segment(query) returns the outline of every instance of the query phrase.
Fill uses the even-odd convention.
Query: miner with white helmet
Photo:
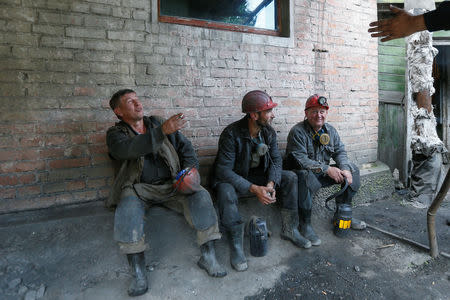
[[[131,297],[144,294],[148,289],[144,252],[147,248],[144,231],[145,207],[152,204],[162,204],[170,208],[180,208],[179,211],[184,214],[187,221],[197,232],[197,241],[201,250],[201,257],[197,264],[213,277],[224,277],[227,271],[216,261],[214,241],[221,238],[217,217],[210,195],[200,184],[200,178],[197,170],[199,163],[190,141],[178,131],[185,126],[186,120],[181,112],[165,120],[157,116],[144,116],[143,107],[134,90],[124,89],[115,93],[110,100],[110,106],[120,121],[108,129],[106,138],[109,153],[118,166],[111,192],[106,204],[111,207],[116,206],[114,225],[114,237],[123,253],[127,255],[129,262],[134,274],[128,293]]]
[[[218,146],[218,151],[213,168],[212,186],[214,190],[219,209],[220,222],[227,233],[230,243],[230,258],[232,267],[238,271],[245,271],[248,267],[243,248],[243,239],[244,223],[238,211],[238,198],[251,195],[255,196],[262,205],[268,205],[280,200],[282,208],[282,221],[283,225],[281,237],[289,240],[299,247],[309,248],[312,244],[300,235],[297,228],[298,224],[297,206],[297,177],[294,172],[282,170],[282,158],[278,149],[276,131],[270,126],[275,116],[273,110],[277,105],[266,92],[259,90],[247,92],[242,101],[242,112],[246,114],[243,118],[227,126],[221,134]]]

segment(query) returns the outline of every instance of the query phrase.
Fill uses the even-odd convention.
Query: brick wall
[[[329,121],[339,129],[351,158],[359,164],[375,161],[377,157],[377,41],[367,34],[368,22],[376,18],[376,0],[328,0],[316,1],[296,0],[292,2],[293,33],[291,39],[159,23],[152,16],[152,0],[1,0],[0,8],[0,212],[5,212],[96,200],[107,196],[113,173],[105,145],[105,130],[116,121],[108,106],[108,99],[115,90],[127,87],[136,89],[148,113],[166,116],[183,111],[190,121],[183,133],[192,141],[200,157],[203,172],[212,161],[216,152],[218,138],[224,126],[241,117],[240,101],[245,92],[257,88],[267,90],[280,105],[276,110],[275,128],[279,133],[279,146],[285,149],[287,133],[294,124],[302,119],[305,100],[310,93],[318,92],[327,95],[331,106]]]

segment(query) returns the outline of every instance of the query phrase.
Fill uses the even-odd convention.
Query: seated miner
[[[115,93],[110,100],[110,106],[120,121],[107,130],[107,144],[110,156],[119,163],[119,168],[115,178],[110,196],[107,201],[107,206],[117,205],[115,212],[114,229],[114,238],[118,242],[120,249],[127,257],[136,279],[131,283],[128,293],[132,296],[144,294],[148,288],[144,252],[147,248],[144,231],[145,208],[152,204],[161,204],[173,209],[179,207],[178,211],[183,212],[187,221],[197,232],[197,241],[200,246],[201,256],[198,265],[212,277],[222,277],[226,275],[226,270],[216,261],[214,241],[221,238],[218,226],[217,216],[211,200],[210,194],[200,185],[200,178],[197,171],[198,161],[192,145],[178,130],[184,127],[186,123],[183,114],[177,114],[166,120],[156,116],[144,116],[143,107],[134,90],[126,89]],[[176,182],[176,176],[181,177]]]
[[[256,90],[247,93],[242,100],[242,111],[247,114],[241,119],[227,126],[221,134],[218,146],[218,151],[213,168],[213,175],[211,184],[214,190],[218,204],[221,225],[229,235],[231,266],[238,271],[245,271],[248,267],[246,258],[243,249],[243,240],[244,224],[238,210],[238,201],[239,197],[254,195],[261,204],[268,205],[276,202],[278,195],[281,199],[282,205],[282,238],[290,240],[297,246],[307,248],[311,246],[310,242],[302,237],[297,230],[298,221],[297,210],[297,176],[292,172],[282,170],[282,159],[278,149],[275,130],[270,126],[274,116],[273,108],[277,106],[268,94],[263,91]]]
[[[351,210],[351,202],[360,185],[359,170],[355,164],[349,162],[345,148],[336,129],[326,122],[329,106],[325,97],[314,94],[307,99],[305,107],[305,120],[296,124],[290,131],[287,140],[286,154],[283,163],[284,169],[292,170],[298,175],[298,185],[299,197],[298,201],[300,233],[314,245],[319,245],[321,241],[313,229],[311,223],[312,197],[320,188],[336,184],[341,184],[343,188],[347,180],[348,186],[342,194],[336,197],[336,206],[343,204]],[[355,229],[363,229],[366,223],[353,219],[350,224]],[[332,158],[337,165],[329,165]]]

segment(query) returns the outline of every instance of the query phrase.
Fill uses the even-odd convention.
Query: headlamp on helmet
[[[315,107],[325,108],[327,111],[329,108],[329,104],[328,106],[327,98],[323,96],[319,96],[318,94],[314,94],[307,99],[305,106],[305,111],[310,108]]]

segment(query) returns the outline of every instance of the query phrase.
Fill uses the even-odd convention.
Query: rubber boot
[[[230,249],[230,259],[232,267],[237,271],[241,272],[247,270],[248,266],[246,258],[244,254],[243,245],[244,224],[239,224],[230,227],[228,231],[229,235]]]
[[[293,210],[281,209],[282,225],[281,239],[289,240],[299,247],[306,248],[311,248],[311,242],[303,237],[298,230],[298,216],[297,212]]]
[[[134,273],[135,280],[130,284],[128,291],[128,296],[137,296],[142,295],[146,293],[148,289],[148,285],[146,273],[146,269],[144,252],[139,252],[141,253],[127,254],[128,261]]]
[[[321,241],[314,231],[311,224],[311,210],[306,210],[303,209],[299,210],[299,224],[300,232],[304,237],[310,241],[313,246],[319,246],[321,243]]]
[[[215,277],[223,277],[227,275],[227,273],[224,267],[220,265],[216,258],[215,252],[214,241],[212,240],[205,243],[200,246],[201,253],[202,255],[198,262],[198,266],[206,271],[210,276]]]

